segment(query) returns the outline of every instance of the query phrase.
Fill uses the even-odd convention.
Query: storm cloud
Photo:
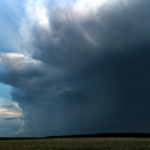
[[[0,74],[0,82],[13,86],[10,94],[12,101],[17,102],[22,111],[22,116],[23,124],[16,134],[24,136],[26,135],[39,136],[97,133],[104,132],[149,132],[150,121],[149,120],[150,114],[149,110],[150,106],[150,72],[149,68],[150,64],[150,1],[148,0],[117,0],[95,1],[86,0],[51,2],[47,0],[42,3],[41,1],[28,1],[25,6],[27,14],[20,24],[19,30],[21,38],[19,41],[18,50],[20,47],[20,53],[0,53],[0,65],[5,68]]]

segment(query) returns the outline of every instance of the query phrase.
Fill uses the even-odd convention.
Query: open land
[[[39,139],[19,140],[10,140],[0,141],[0,150],[84,150],[82,149],[91,150],[150,150],[150,138],[96,138],[92,137],[94,138],[59,138],[43,139]]]

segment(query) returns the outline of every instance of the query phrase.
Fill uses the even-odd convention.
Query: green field
[[[59,138],[60,139],[42,139],[30,140],[4,141],[0,141],[0,150],[67,150],[65,149],[71,150],[69,149],[75,150],[79,150],[83,149],[90,150],[150,150],[150,139],[132,138],[67,138],[63,139]]]

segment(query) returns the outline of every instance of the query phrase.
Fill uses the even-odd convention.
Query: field
[[[84,150],[82,149],[91,150],[150,150],[150,139],[132,138],[63,138],[54,139],[38,139],[30,140],[4,141],[0,141],[0,150],[68,150]]]

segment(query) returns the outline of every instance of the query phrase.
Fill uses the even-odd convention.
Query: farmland
[[[150,150],[150,139],[148,138],[55,138],[53,139],[42,139],[22,140],[16,140],[0,141],[0,150],[67,150],[65,149],[71,150],[69,149],[76,150],[84,150],[82,149],[91,150]]]

